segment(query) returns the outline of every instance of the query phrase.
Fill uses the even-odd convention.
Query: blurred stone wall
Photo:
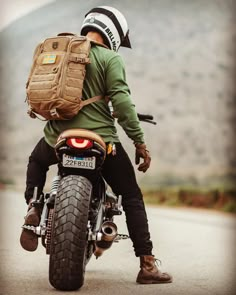
[[[146,136],[146,141],[152,155],[152,166],[147,174],[136,174],[142,186],[147,187],[180,184],[223,186],[236,183],[236,54],[236,33],[235,0],[176,0],[112,1],[103,1],[103,4],[114,6],[122,11],[128,19],[133,50],[121,49],[120,53],[126,63],[127,77],[138,112],[153,114],[157,122],[156,126],[142,123]],[[101,1],[87,1],[70,0],[66,1],[57,1],[15,22],[0,33],[1,105],[0,113],[2,146],[1,151],[1,179],[13,181],[18,184],[24,182],[25,173],[28,156],[36,142],[43,134],[43,123],[29,119],[26,114],[25,95],[25,83],[31,62],[32,53],[36,44],[46,37],[62,31],[78,32],[85,13],[94,6],[100,5]],[[134,150],[132,144],[123,131],[119,129],[121,139],[131,157],[134,158]]]

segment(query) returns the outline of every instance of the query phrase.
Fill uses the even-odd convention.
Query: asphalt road
[[[161,285],[139,285],[134,282],[139,268],[139,261],[134,255],[130,240],[124,240],[115,245],[97,260],[93,258],[87,267],[85,283],[82,289],[69,294],[101,294],[105,295],[130,294],[186,295],[231,295],[236,294],[236,290],[234,281],[236,273],[234,243],[236,223],[234,217],[216,212],[210,212],[203,210],[172,209],[151,207],[147,207],[150,227],[154,244],[154,252],[162,261],[162,269],[172,273],[174,280],[173,284]],[[0,250],[1,272],[0,295],[35,295],[39,294],[48,295],[57,293],[50,285],[48,281],[48,258],[41,244],[36,252],[30,253],[22,249],[19,243],[19,238],[26,208],[21,192],[7,191],[1,191],[1,239]],[[125,223],[125,216],[116,218],[120,233],[127,233]]]

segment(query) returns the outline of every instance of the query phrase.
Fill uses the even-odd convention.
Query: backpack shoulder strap
[[[80,102],[82,103],[80,104],[81,108],[96,101],[100,100],[105,97],[101,95],[97,96],[95,96],[91,98],[89,98]]]
[[[108,104],[110,100],[108,96],[100,95],[96,96],[95,96],[86,100],[81,101],[81,106],[80,110],[83,107],[96,101],[98,101],[102,99],[104,99],[107,104]]]
[[[88,39],[91,43],[92,44],[97,45],[108,49],[110,48],[106,45],[102,43],[98,42],[94,40],[92,40],[88,38]]]

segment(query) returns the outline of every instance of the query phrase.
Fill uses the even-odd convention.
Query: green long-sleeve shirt
[[[91,64],[86,65],[86,75],[83,90],[83,99],[87,99],[94,96],[101,95],[108,96],[111,102],[119,124],[122,126],[128,137],[136,143],[144,143],[143,133],[138,120],[134,105],[130,97],[130,91],[126,81],[124,64],[120,56],[113,51],[98,45],[93,44],[90,53]],[[105,142],[119,142],[117,131],[115,125],[115,120],[112,116],[106,100],[103,99],[86,106],[82,109],[79,112],[75,117],[70,120],[62,121],[48,121],[44,129],[45,139],[49,145],[54,146],[59,135],[63,130],[74,128],[80,128],[92,130],[101,136]]]

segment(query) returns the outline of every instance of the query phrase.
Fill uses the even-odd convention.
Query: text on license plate
[[[65,154],[63,154],[63,160],[62,165],[65,167],[74,168],[89,169],[93,170],[95,169],[96,159],[95,157],[83,157],[69,156]]]

